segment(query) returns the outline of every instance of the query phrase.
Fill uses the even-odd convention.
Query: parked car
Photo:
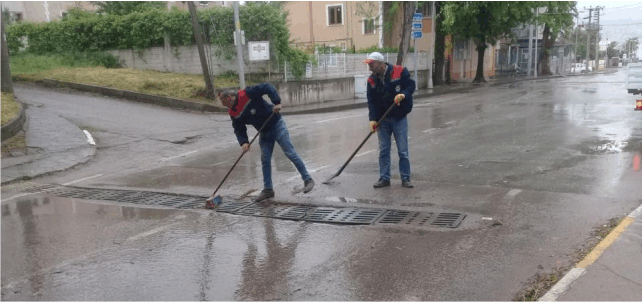
[[[573,63],[571,72],[574,73],[585,73],[587,70],[587,64],[585,63]],[[593,69],[592,66],[589,66],[589,70],[590,72],[594,70]]]
[[[643,82],[642,79],[643,78],[642,71],[642,63],[629,63],[627,69],[626,88],[629,94],[633,94],[633,99],[635,103],[635,110],[642,110],[642,103],[641,99]]]

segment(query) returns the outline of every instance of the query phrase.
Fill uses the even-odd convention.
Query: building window
[[[60,12],[60,16],[64,18],[65,17],[67,16],[68,12],[65,10],[64,10]]]
[[[431,16],[432,2],[424,2],[423,6],[421,7],[421,11],[423,18],[430,18]]]
[[[17,22],[22,21],[22,13],[18,12],[17,12],[15,13],[14,14],[14,21]]]
[[[367,34],[374,34],[375,32],[375,19],[371,18],[364,18],[362,21],[362,33],[366,35]]]
[[[466,60],[470,59],[469,44],[469,40],[457,38],[455,39],[454,48],[454,59],[457,60]]]
[[[342,16],[343,10],[343,5],[341,4],[339,5],[327,5],[327,24],[328,26],[333,25],[343,25],[343,20]]]
[[[199,1],[199,4],[202,6],[208,6],[208,1]]]

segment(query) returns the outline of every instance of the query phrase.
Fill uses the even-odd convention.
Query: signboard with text
[[[250,61],[263,61],[270,60],[270,54],[269,41],[256,41],[252,42],[248,42],[249,58]]]

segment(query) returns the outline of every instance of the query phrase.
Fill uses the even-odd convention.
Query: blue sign
[[[414,13],[413,17],[413,21],[422,21],[422,14],[420,13]]]
[[[413,22],[412,25],[412,29],[416,30],[417,28],[418,30],[423,28],[422,24],[423,25],[421,22]]]
[[[422,32],[420,31],[412,31],[412,38],[414,39],[418,39],[422,38]]]

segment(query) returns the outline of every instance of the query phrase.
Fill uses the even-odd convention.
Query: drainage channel
[[[284,204],[233,200],[224,202],[216,208],[217,212],[248,216],[266,217],[271,218],[322,223],[353,225],[390,225],[427,226],[457,228],[467,215],[460,213],[441,213],[352,207],[338,207]],[[161,206],[179,209],[199,209],[204,207],[205,196],[154,192],[111,189],[88,188],[57,185],[44,185],[24,191],[30,193],[45,193],[60,197],[110,201],[133,204]]]

